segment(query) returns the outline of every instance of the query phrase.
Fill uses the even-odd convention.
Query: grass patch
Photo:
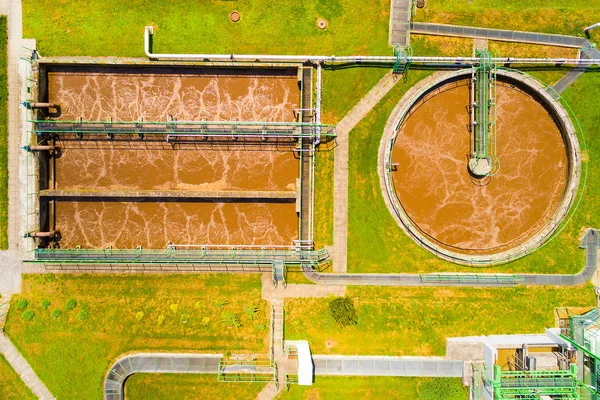
[[[101,399],[104,375],[113,361],[124,352],[153,350],[166,351],[219,352],[227,350],[240,351],[266,352],[266,332],[255,327],[259,325],[268,326],[265,304],[261,299],[261,281],[257,275],[222,275],[106,276],[24,275],[22,295],[13,297],[14,304],[26,296],[35,315],[31,321],[26,321],[17,313],[10,312],[5,331],[55,396],[62,398]],[[222,320],[225,312],[237,315],[242,325],[230,327]],[[259,307],[256,315],[249,316],[244,311],[248,306]],[[70,298],[77,300],[77,307],[70,310],[64,306]],[[229,300],[222,308],[216,305],[215,300],[222,298]],[[52,302],[47,310],[42,307],[41,302],[46,299]],[[61,314],[55,318],[50,314],[60,308]]]
[[[595,295],[590,283],[582,286],[565,288],[543,287],[523,287],[490,289],[476,288],[402,288],[380,287],[348,287],[347,295],[353,300],[358,318],[358,325],[340,328],[329,313],[329,298],[295,299],[286,302],[286,339],[307,339],[314,354],[445,356],[445,339],[449,337],[496,334],[539,333],[545,328],[554,326],[554,308],[561,306],[587,306],[595,304]]]
[[[481,0],[470,2],[466,2],[462,0],[429,0],[424,10],[418,10],[414,20],[419,21],[493,28],[563,34],[583,37],[583,28],[596,22],[600,1],[572,0],[568,1],[558,0],[515,0],[511,1],[497,0]]]
[[[36,1],[26,0],[23,4],[24,36],[37,38],[40,54],[47,56],[79,55],[96,56],[144,56],[142,36],[144,25],[154,25],[156,34],[155,51],[167,53],[190,52],[243,53],[328,54],[391,54],[388,44],[389,0],[375,0],[368,2],[353,0],[331,0],[298,2],[290,0],[277,1],[261,0],[246,2],[205,1],[200,3],[181,0],[170,1],[167,13],[162,3],[151,3],[141,0],[129,1],[125,9],[119,0],[85,2],[80,0],[53,2],[49,0]],[[236,8],[241,14],[241,20],[237,23],[230,23],[227,14]],[[324,31],[317,29],[316,22],[319,17],[327,19],[330,25]]]
[[[7,72],[8,68],[7,59],[7,43],[8,39],[7,30],[7,18],[4,16],[0,16],[0,249],[8,249],[8,236],[7,232],[8,226],[8,87]]]
[[[218,383],[216,375],[178,374],[135,374],[127,380],[125,387],[125,399],[130,400],[151,400],[174,399],[183,400],[206,399],[233,400],[246,399],[254,399],[266,384],[262,383]]]
[[[0,375],[1,379],[0,390],[0,398],[4,400],[33,400],[37,398],[26,386],[4,357],[4,356],[0,354]]]
[[[306,386],[292,385],[289,391],[281,394],[277,399],[284,400],[299,400],[308,399],[331,400],[342,400],[351,398],[369,400],[384,399],[443,400],[468,400],[468,390],[462,386],[460,379],[446,378],[430,378],[368,377],[324,377],[316,376],[313,386]]]

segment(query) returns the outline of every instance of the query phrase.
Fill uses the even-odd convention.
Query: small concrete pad
[[[20,293],[22,280],[21,278],[22,268],[22,262],[18,255],[18,251],[14,250],[7,250],[3,251],[0,251],[0,293],[13,294]]]

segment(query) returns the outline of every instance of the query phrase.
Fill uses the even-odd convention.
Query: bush
[[[251,305],[251,306],[246,307],[244,311],[245,311],[245,313],[253,319],[259,318],[258,317],[258,313],[259,309],[256,307]]]
[[[21,316],[25,321],[29,321],[33,319],[35,314],[34,313],[32,310],[27,310],[22,313]]]
[[[28,305],[28,300],[26,299],[21,299],[17,301],[17,308],[20,310],[24,310]]]
[[[201,323],[202,326],[208,326],[210,322],[210,317],[203,317]]]
[[[178,304],[171,304],[169,307],[171,311],[175,314],[178,312]]]
[[[144,316],[144,313],[141,311],[140,311],[135,314],[135,318],[136,322],[137,322],[141,321]]]
[[[41,307],[45,309],[48,309],[51,304],[52,303],[48,300],[43,300],[41,303]]]
[[[71,310],[75,308],[76,308],[77,304],[78,304],[76,300],[74,299],[69,299],[66,303],[65,307],[67,311],[68,310]]]
[[[344,328],[351,325],[356,325],[358,322],[358,317],[352,300],[348,297],[339,297],[329,302],[329,308],[332,316],[340,328]]]
[[[162,326],[164,322],[166,317],[162,314],[158,316],[157,323],[158,326]]]
[[[180,318],[181,322],[185,324],[189,321],[189,314],[185,313],[180,316]]]
[[[203,303],[201,301],[197,301],[196,303],[195,301],[195,306],[198,310],[199,309],[203,308]]]
[[[57,319],[62,313],[60,309],[54,309],[53,311],[52,309],[51,316],[55,319]]]
[[[240,328],[242,325],[241,321],[240,316],[231,312],[224,312],[222,315],[222,320],[227,326],[232,327]]]
[[[228,301],[225,299],[219,299],[214,302],[215,307],[216,307],[220,310],[224,308],[224,306],[228,304]]]
[[[84,321],[88,319],[90,314],[89,313],[87,310],[80,310],[77,316],[80,321]]]

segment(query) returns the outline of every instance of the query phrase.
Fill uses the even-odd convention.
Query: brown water
[[[169,115],[178,120],[203,120],[274,121],[287,122],[295,120],[293,110],[299,107],[300,95],[296,74],[265,71],[222,71],[208,70],[148,72],[127,73],[104,70],[48,72],[49,101],[61,105],[60,119],[131,121],[165,121]],[[77,140],[74,135],[61,135],[55,142],[62,150],[54,165],[54,188],[62,189],[169,190],[295,190],[299,171],[299,162],[291,151],[282,151],[268,144],[243,145],[178,144],[173,147],[165,142],[121,135],[112,140]],[[66,248],[74,246],[132,248],[140,245],[146,248],[164,248],[169,241],[176,244],[263,245],[289,245],[298,235],[298,220],[294,204],[262,203],[141,202],[57,202],[55,222],[62,235],[59,246]]]
[[[497,152],[501,165],[499,173],[493,177],[480,180],[472,178],[467,169],[470,150],[469,116],[467,110],[469,91],[466,81],[446,85],[421,101],[413,109],[401,127],[393,151],[393,161],[399,164],[393,175],[397,195],[407,214],[422,232],[444,247],[465,253],[488,253],[500,251],[524,242],[535,234],[555,212],[566,187],[568,167],[566,148],[558,128],[545,108],[533,98],[508,84],[499,82],[497,90]]]
[[[298,220],[295,210],[295,204],[228,203],[136,202],[66,202],[58,201],[56,205],[56,225],[60,230],[62,237],[59,244],[63,248],[72,248],[79,245],[85,248],[103,248],[110,245],[114,248],[133,248],[137,247],[163,249],[170,243],[176,244],[283,245],[291,245],[298,234]]]
[[[200,145],[179,146],[175,149],[165,142],[128,142],[120,143],[97,141],[58,140],[56,144],[62,149],[62,155],[55,163],[55,189],[83,189],[87,188],[102,189],[161,190],[295,190],[299,171],[299,163],[292,152],[277,151],[263,146],[261,150],[251,146],[246,150],[239,150],[239,147],[211,147]]]
[[[294,121],[294,109],[299,107],[300,95],[296,75],[274,75],[238,73],[223,71],[218,75],[213,71],[194,74],[193,72],[153,73],[134,74],[130,73],[85,72],[48,72],[49,102],[59,104],[61,108],[60,119],[75,120],[80,117],[86,120],[108,121],[111,117],[113,121],[137,121],[140,117],[145,121],[166,121],[168,114],[178,120],[199,121],[203,120],[212,121]]]

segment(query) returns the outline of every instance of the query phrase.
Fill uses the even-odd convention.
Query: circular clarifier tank
[[[387,132],[386,172],[388,204],[402,226],[417,242],[440,256],[457,262],[470,263],[476,262],[495,263],[505,262],[526,254],[548,239],[567,213],[577,189],[579,178],[579,146],[570,121],[561,106],[539,87],[515,73],[503,72],[498,74],[490,117],[495,122],[495,134],[487,137],[489,156],[476,160],[473,151],[475,138],[471,128],[471,74],[467,71],[440,80],[411,96],[412,101],[402,100],[394,114],[399,116],[392,132]]]

